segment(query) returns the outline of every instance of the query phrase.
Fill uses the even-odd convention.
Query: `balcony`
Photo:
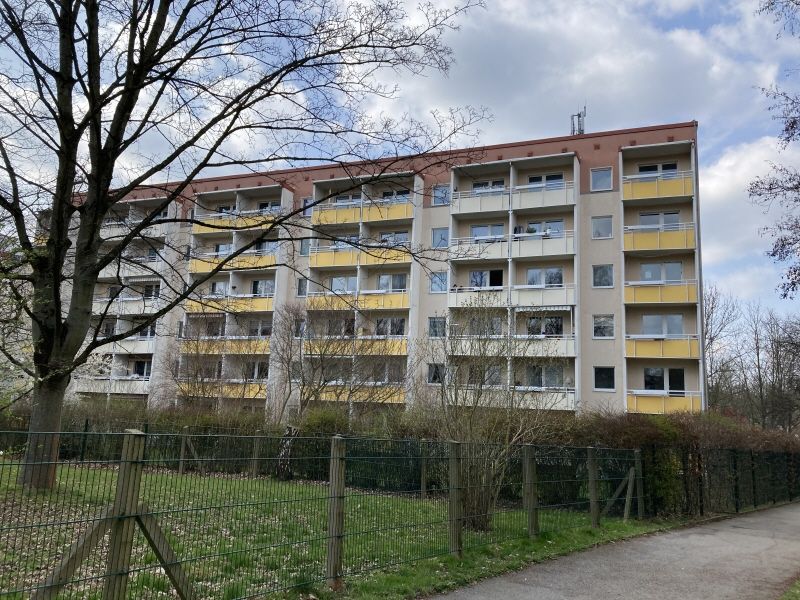
[[[352,388],[346,385],[328,385],[319,393],[320,400],[328,402],[352,402],[386,404],[403,404],[405,400],[405,388],[399,384],[386,384],[376,383],[372,385],[360,384]]]
[[[537,233],[529,234],[515,234],[512,236],[511,249],[513,258],[546,257],[566,256],[575,254],[574,239],[574,234],[572,230],[553,235],[541,234]]]
[[[516,334],[514,337],[514,356],[521,357],[555,357],[574,358],[576,355],[575,342],[575,337],[571,335],[552,336],[536,335]]]
[[[510,194],[507,188],[490,188],[478,191],[453,192],[450,207],[450,212],[455,215],[477,213],[485,213],[509,211]]]
[[[494,260],[507,259],[508,255],[508,238],[505,236],[488,236],[482,237],[453,238],[450,243],[449,252],[450,260],[455,261],[486,260]]]
[[[694,176],[693,171],[683,171],[657,175],[651,174],[630,175],[622,177],[622,195],[624,201],[668,198],[672,199],[692,197],[694,193]]]
[[[114,299],[103,296],[93,298],[92,309],[93,314],[98,315],[104,314],[119,315],[127,315],[148,314],[156,311],[162,306],[162,302],[160,298],[149,298],[120,296]]]
[[[470,287],[458,287],[456,286],[448,292],[448,308],[464,308],[503,307],[507,306],[508,294],[508,288],[504,286]]]
[[[643,226],[625,226],[624,231],[624,251],[692,250],[696,249],[694,222],[657,227]]]
[[[350,203],[325,203],[314,206],[311,218],[312,225],[319,225],[356,224],[361,222],[361,201]]]
[[[113,263],[103,268],[99,274],[99,278],[104,279],[122,279],[132,277],[138,277],[152,275],[159,273],[164,263],[160,257],[140,256],[128,256],[123,258],[123,262],[116,264]]]
[[[680,395],[663,392],[644,390],[628,390],[626,399],[627,413],[656,414],[662,414],[682,412],[698,413],[702,411],[702,401],[700,392],[685,392]]]
[[[670,336],[661,338],[645,335],[627,335],[626,340],[626,357],[631,358],[664,358],[687,359],[700,359],[700,347],[698,335]]]
[[[520,210],[570,206],[575,204],[574,182],[569,181],[558,184],[534,184],[514,187],[511,196],[511,207],[515,210]]]
[[[255,380],[247,381],[218,379],[220,380],[207,380],[195,383],[187,381],[179,382],[178,386],[183,394],[190,397],[222,398],[237,399],[266,399],[268,386],[266,380]]]
[[[626,282],[624,296],[626,304],[696,304],[698,300],[697,280],[692,280],[678,281],[632,282]]]
[[[358,303],[360,309],[365,310],[400,310],[409,308],[409,294],[407,290],[361,290],[359,294]]]
[[[476,356],[484,358],[501,356],[499,357],[506,357],[509,351],[509,340],[507,336],[503,334],[499,335],[474,335],[468,334],[462,335],[458,335],[451,333],[447,339],[446,348],[448,353],[458,356]]]
[[[111,394],[136,395],[147,396],[149,389],[149,377],[125,376],[121,376],[107,377],[100,376],[98,377],[75,377],[75,390],[77,393],[92,394]]]
[[[182,354],[203,354],[220,355],[224,354],[245,355],[270,354],[270,339],[256,336],[225,336],[211,338],[203,337],[196,339],[182,339],[180,345]]]
[[[325,336],[306,340],[302,343],[306,354],[326,356],[403,356],[408,354],[407,340],[405,336],[360,336],[356,337],[338,336]]]
[[[574,284],[564,284],[566,285],[549,287],[542,286],[514,285],[511,291],[511,304],[517,306],[550,306],[575,305],[575,288]]]
[[[271,209],[242,211],[225,213],[212,212],[197,214],[194,219],[203,222],[192,224],[192,234],[197,235],[247,229],[247,230],[260,229],[272,226],[276,218],[283,213],[283,209]]]
[[[207,253],[199,254],[195,257],[190,259],[189,266],[189,273],[209,273],[221,263],[228,255],[227,251],[226,253]]]
[[[413,219],[413,214],[414,206],[406,197],[402,196],[397,199],[386,201],[377,200],[365,201],[362,207],[362,220],[365,222],[382,221],[395,221]]]
[[[309,266],[315,268],[338,267],[354,267],[358,265],[359,251],[348,245],[343,245],[339,246],[319,246],[311,248]]]
[[[576,408],[576,401],[575,390],[571,388],[546,388],[523,386],[514,386],[516,404],[521,408],[544,410],[553,410],[574,411]]]
[[[154,352],[155,340],[155,336],[147,337],[134,336],[114,343],[112,345],[112,352],[122,354],[151,354]]]
[[[187,300],[185,308],[187,313],[218,313],[223,311],[232,312],[268,312],[273,310],[273,297],[265,295],[229,295],[227,296],[215,295],[202,296],[199,300]]]
[[[338,293],[322,291],[316,292],[308,292],[306,303],[307,310],[357,310],[357,300],[355,292],[344,292]]]
[[[226,265],[225,270],[250,270],[271,268],[276,266],[276,257],[274,252],[265,252],[252,251],[246,252],[232,259],[228,265]]]
[[[410,252],[400,249],[375,248],[368,251],[360,251],[360,261],[362,265],[386,265],[410,263],[412,258]]]

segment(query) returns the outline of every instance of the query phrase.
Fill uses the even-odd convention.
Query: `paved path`
[[[438,598],[453,600],[495,599],[511,600],[670,599],[720,599],[775,600],[800,573],[800,504],[792,504],[691,528],[687,528],[606,545],[534,565],[524,570],[488,580]]]

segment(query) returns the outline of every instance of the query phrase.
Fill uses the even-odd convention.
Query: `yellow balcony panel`
[[[375,250],[362,251],[360,259],[362,265],[377,265],[396,264],[411,263],[411,254],[405,250],[397,249],[373,249]]]
[[[682,282],[654,284],[650,283],[627,283],[625,287],[625,304],[692,304],[698,301],[697,283],[693,281],[682,281]]]
[[[304,351],[308,354],[326,356],[352,356],[356,355],[369,356],[400,356],[407,355],[407,340],[403,338],[360,338],[332,336],[328,337],[304,340]]]
[[[186,313],[218,313],[226,309],[226,305],[225,298],[218,296],[196,299],[187,300],[185,307]]]
[[[405,291],[383,292],[379,292],[373,293],[369,291],[363,291],[358,300],[359,308],[363,310],[378,310],[409,309],[409,293]]]
[[[209,273],[221,263],[224,259],[224,257],[216,256],[204,256],[202,257],[192,258],[189,263],[189,273]]]
[[[320,392],[320,400],[328,402],[354,402],[384,404],[401,404],[405,402],[405,391],[403,387],[399,385],[377,385],[373,386],[363,385],[356,385],[352,389],[347,386],[333,385],[329,385]]]
[[[630,338],[626,339],[626,355],[630,358],[665,358],[688,359],[700,359],[700,349],[699,338],[686,336],[685,338],[671,339],[649,339],[641,337]]]
[[[702,401],[699,392],[687,392],[682,396],[661,394],[657,395],[647,393],[635,392],[627,392],[627,413],[655,414],[662,414],[682,412],[698,413],[702,411]]]
[[[226,308],[232,312],[265,312],[273,310],[273,296],[259,296],[243,295],[241,296],[229,296],[226,300]]]
[[[242,254],[232,259],[230,263],[226,267],[226,269],[236,270],[269,268],[276,266],[276,256],[273,254]]]
[[[403,220],[413,218],[413,205],[409,202],[405,202],[381,203],[379,202],[374,204],[370,203],[365,203],[362,210],[362,218],[364,222],[394,220]]]
[[[685,171],[673,175],[645,176],[629,176],[623,177],[622,189],[623,195],[623,200],[635,200],[657,198],[671,198],[692,196],[694,192],[693,172]]]
[[[213,355],[230,354],[245,355],[254,354],[269,354],[270,350],[269,339],[256,337],[252,338],[240,337],[242,338],[197,339],[186,339],[182,340],[180,345],[181,353],[190,355],[195,354],[209,354]]]
[[[217,381],[204,381],[200,383],[180,382],[178,386],[183,395],[196,397],[244,399],[265,399],[267,394],[267,381],[231,381],[219,380]]]
[[[195,223],[192,227],[192,234],[220,233],[231,230],[236,227],[235,223],[236,219],[234,215],[230,214],[220,214],[218,215],[197,215],[196,219],[203,222],[203,224]]]
[[[335,207],[335,205],[319,205],[313,208],[311,222],[316,225],[330,225],[352,223],[359,223],[361,219],[361,205],[352,205],[341,207]]]
[[[356,307],[356,298],[354,294],[313,293],[309,293],[307,297],[306,305],[309,310],[354,310]]]
[[[356,266],[358,265],[359,252],[351,248],[345,249],[315,249],[310,256],[310,266],[314,268]]]
[[[692,250],[696,249],[694,224],[686,224],[677,229],[663,230],[650,230],[642,228],[626,228],[624,236],[624,251],[680,250]]]

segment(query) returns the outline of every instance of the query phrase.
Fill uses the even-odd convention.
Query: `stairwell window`
[[[308,280],[304,277],[302,277],[297,280],[297,297],[306,297],[307,295]]]
[[[592,239],[610,239],[613,237],[612,222],[612,216],[598,216],[596,217],[592,217]]]
[[[593,265],[593,276],[592,287],[597,288],[613,288],[614,284],[613,269],[613,264],[606,264],[604,265]]]
[[[429,321],[428,335],[432,338],[440,338],[445,337],[446,333],[446,317],[429,317],[428,321]]]
[[[434,272],[430,274],[430,293],[447,293],[447,271],[442,271],[440,272]]]
[[[593,315],[593,339],[614,339],[614,315]]]
[[[590,191],[594,192],[603,191],[609,191],[613,189],[613,179],[612,175],[613,171],[612,167],[604,167],[600,168],[595,168],[590,170]]]
[[[430,384],[443,384],[445,380],[445,369],[443,364],[437,363],[429,363],[428,365],[427,382]]]
[[[449,243],[449,229],[445,227],[443,228],[432,228],[432,248],[444,248],[448,247]]]
[[[451,196],[450,189],[450,185],[437,185],[433,187],[433,195],[432,204],[435,206],[442,206],[449,205]]]
[[[615,371],[614,367],[596,367],[594,369],[594,391],[612,392],[615,391]]]

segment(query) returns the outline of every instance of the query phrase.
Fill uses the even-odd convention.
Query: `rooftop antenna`
[[[585,130],[586,104],[580,112],[571,115],[571,134],[572,136],[584,134]]]

